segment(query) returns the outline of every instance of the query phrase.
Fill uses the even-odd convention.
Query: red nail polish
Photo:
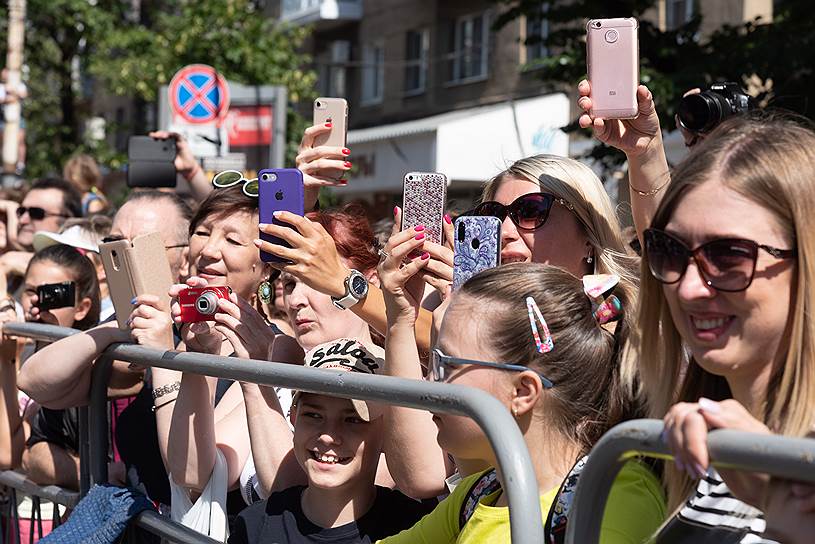
[[[426,228],[422,225],[417,225],[419,226],[414,227],[414,229],[416,232],[420,232],[424,230]]]
[[[332,123],[328,122],[326,122],[325,125],[326,128],[330,128],[332,127]]]
[[[447,224],[451,224],[452,221],[450,216],[449,214],[445,214],[444,217],[444,219]]]
[[[415,240],[422,240],[425,238],[425,234],[424,233],[420,233],[415,236]]]
[[[344,165],[346,168],[350,168],[352,167],[352,163],[348,161],[345,161]]]
[[[347,180],[339,180],[339,185],[344,186],[348,184]]]
[[[427,252],[423,252],[425,253],[422,253],[421,258],[423,260],[427,260],[430,256],[431,255]]]
[[[398,206],[395,206],[393,210],[394,216],[398,215],[397,214],[399,209]]]
[[[350,155],[351,151],[349,150],[351,149],[345,148],[342,149],[342,154],[346,155]]]

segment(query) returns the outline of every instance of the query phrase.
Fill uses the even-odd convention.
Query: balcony
[[[315,24],[320,28],[327,28],[343,22],[360,20],[362,16],[362,0],[283,0],[281,20],[290,23],[298,25]]]

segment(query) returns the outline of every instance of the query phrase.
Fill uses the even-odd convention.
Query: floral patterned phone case
[[[469,278],[482,271],[500,265],[501,239],[501,220],[491,216],[462,216],[457,219],[454,226],[454,250],[453,289],[457,291]]]
[[[410,172],[404,176],[402,221],[401,230],[405,230],[420,225],[424,226],[425,239],[441,245],[443,238],[443,229],[442,225],[446,201],[447,181],[446,175],[439,173]]]

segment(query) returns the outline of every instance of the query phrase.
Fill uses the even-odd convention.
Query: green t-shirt
[[[462,505],[472,485],[484,473],[478,473],[463,479],[450,496],[443,501],[430,513],[425,516],[411,528],[378,542],[385,544],[434,544],[457,543],[462,544],[510,542],[509,508],[490,506],[498,497],[500,490],[494,492],[483,499],[463,529],[459,529],[459,516]],[[641,544],[656,531],[665,518],[665,497],[658,478],[650,469],[638,461],[629,461],[619,473],[612,487],[607,503],[602,524],[601,544]],[[557,496],[559,489],[554,488],[539,496],[544,523]]]

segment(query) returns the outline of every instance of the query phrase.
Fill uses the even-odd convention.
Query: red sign
[[[170,83],[168,90],[170,107],[175,115],[192,124],[220,124],[229,108],[229,89],[226,80],[211,66],[199,64],[185,66],[175,74]]]
[[[226,116],[225,125],[230,146],[240,147],[267,146],[271,143],[271,139],[273,120],[273,114],[271,106],[232,106]]]

